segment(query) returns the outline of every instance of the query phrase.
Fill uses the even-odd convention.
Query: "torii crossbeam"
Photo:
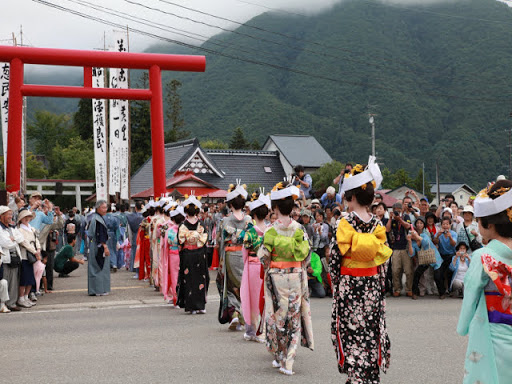
[[[204,56],[174,55],[137,53],[73,50],[6,46],[0,46],[0,62],[10,62],[8,129],[6,188],[10,192],[20,191],[20,176],[22,145],[22,112],[23,96],[111,99],[150,100],[151,106],[151,127],[154,196],[162,196],[166,190],[163,112],[161,70],[177,71],[204,72],[206,61]],[[84,67],[84,87],[66,86],[32,85],[24,84],[24,64],[54,65]],[[113,89],[92,87],[92,67],[142,69],[149,70],[149,89]]]

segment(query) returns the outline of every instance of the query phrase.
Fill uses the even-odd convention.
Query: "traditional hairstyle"
[[[490,224],[494,225],[498,235],[509,238],[512,237],[512,206],[496,214],[479,218],[481,224],[483,228],[488,229]],[[508,192],[512,187],[512,180],[499,180],[491,186],[487,188],[487,193],[488,197],[494,200]]]
[[[271,200],[271,205],[273,209],[277,207],[282,215],[290,215],[294,207],[294,203],[295,203],[293,196],[292,197],[291,195],[284,198],[276,200]],[[288,188],[281,182],[280,181],[273,189],[274,192],[282,190]]]
[[[256,218],[259,220],[264,220],[268,214],[269,210],[267,206],[268,205],[263,204],[258,207],[253,209],[252,209],[250,213],[251,217]],[[259,199],[260,193],[256,191],[251,196],[251,203]]]
[[[356,188],[349,190],[345,191],[344,196],[347,201],[352,201],[352,198],[355,198],[358,203],[362,206],[370,206],[374,199],[375,181],[370,181]],[[354,176],[360,173],[364,172],[365,166],[358,164],[349,172]]]

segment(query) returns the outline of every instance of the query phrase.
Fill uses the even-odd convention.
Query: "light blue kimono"
[[[512,266],[512,250],[502,243],[493,239],[488,245],[473,252],[470,265],[464,279],[464,297],[458,324],[457,331],[460,335],[469,335],[468,345],[465,364],[464,384],[507,384],[512,383],[512,325],[489,323],[484,291],[496,291],[496,287],[484,270],[481,261],[481,254],[489,254],[497,260]]]

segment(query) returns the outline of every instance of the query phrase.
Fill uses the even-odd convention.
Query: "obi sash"
[[[250,253],[248,257],[249,264],[250,263],[258,263],[259,265],[260,261],[259,258],[255,256],[257,254],[253,253]]]
[[[226,246],[225,249],[226,252],[233,252],[242,251],[243,246],[241,245],[229,245],[231,246]]]
[[[496,260],[490,254],[482,254],[481,259],[484,270],[495,284],[498,290],[497,292],[485,292],[486,304],[488,312],[489,322],[512,325],[512,304],[511,289],[512,267],[506,264]]]
[[[357,277],[369,276],[373,276],[378,274],[378,270],[376,266],[367,268],[352,268],[341,266],[340,271],[341,275],[347,275]]]
[[[510,305],[510,299],[507,300],[506,297],[498,292],[485,292],[486,304],[487,306],[489,322],[492,323],[498,323],[503,324],[512,325],[512,313]]]
[[[301,262],[299,261],[271,261],[270,266],[270,268],[284,269],[293,268],[301,268]]]

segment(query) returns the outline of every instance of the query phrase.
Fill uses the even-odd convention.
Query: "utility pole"
[[[423,196],[425,196],[425,166],[423,161],[422,168],[422,174],[423,178],[422,191]]]
[[[375,121],[374,116],[377,116],[373,114],[369,114],[369,123],[371,124],[372,130],[371,136],[372,142],[372,156],[374,157],[376,156],[375,145]]]
[[[508,179],[512,179],[512,128],[510,128],[505,130],[508,134],[508,144],[507,144],[509,155],[508,175]],[[512,112],[510,112],[509,117],[512,118]]]
[[[372,105],[368,104],[367,106],[368,110],[368,114],[369,122],[371,126],[372,130],[371,134],[372,146],[372,156],[376,158],[375,140],[376,142],[375,127],[375,118],[378,114],[371,113],[371,110],[377,107],[377,105]]]

